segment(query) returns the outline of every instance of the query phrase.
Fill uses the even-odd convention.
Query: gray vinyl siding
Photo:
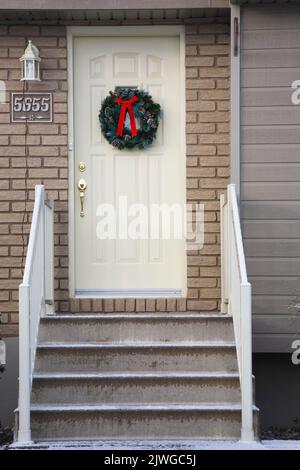
[[[300,311],[293,306],[300,301],[300,106],[293,105],[291,101],[291,85],[294,80],[300,80],[300,6],[273,6],[242,7],[241,16],[241,216],[248,274],[253,287],[253,330],[255,351],[289,351],[293,337],[300,339]]]

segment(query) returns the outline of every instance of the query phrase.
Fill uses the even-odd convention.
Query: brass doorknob
[[[80,217],[84,217],[84,203],[85,189],[87,188],[87,184],[85,180],[84,179],[80,179],[78,182],[77,187],[80,193],[80,202],[81,206]]]

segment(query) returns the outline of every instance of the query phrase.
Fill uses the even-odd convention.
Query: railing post
[[[45,258],[45,311],[46,315],[52,315],[55,313],[54,302],[54,237],[53,228],[54,224],[53,215],[53,200],[46,200],[44,208],[44,233],[45,237],[44,246],[46,247]]]
[[[241,345],[241,390],[242,412],[242,418],[241,441],[245,442],[254,440],[253,417],[253,390],[252,367],[252,339],[251,296],[251,283],[241,284],[241,297],[240,301],[241,321],[241,336],[242,340]]]
[[[227,287],[228,279],[227,266],[228,246],[226,234],[227,228],[227,209],[225,199],[225,195],[221,193],[220,200],[220,222],[221,228],[220,232],[221,238],[221,312],[226,314],[228,311],[228,292]]]
[[[21,284],[19,287],[19,335],[20,339],[19,346],[19,422],[18,441],[23,442],[31,442],[30,416],[30,404],[31,380],[30,337],[30,320],[29,316],[30,302],[30,290],[28,285]]]
[[[231,315],[233,314],[231,306],[232,286],[232,261],[231,257],[233,256],[233,252],[232,247],[234,233],[233,235],[232,230],[232,203],[231,198],[230,185],[228,185],[227,190],[227,197],[226,212],[227,216],[225,230],[225,235],[227,251],[226,261],[227,283],[226,287],[227,291],[227,313]]]

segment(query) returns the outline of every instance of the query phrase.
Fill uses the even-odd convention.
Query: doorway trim
[[[75,190],[74,183],[74,94],[73,67],[73,41],[75,37],[108,36],[178,36],[180,41],[179,50],[180,55],[179,59],[180,69],[180,113],[181,139],[180,151],[185,158],[181,159],[184,163],[182,170],[185,183],[186,181],[186,146],[185,117],[186,113],[185,78],[185,25],[157,26],[147,26],[136,25],[132,26],[75,26],[67,27],[67,56],[68,102],[68,202],[69,227],[68,241],[69,251],[69,298],[81,298],[86,297],[75,291],[75,239],[74,194]],[[162,297],[186,297],[187,293],[187,264],[183,270],[182,291],[166,292]],[[132,297],[132,293],[124,291],[121,295],[109,295],[110,298],[121,298]],[[91,292],[89,298],[94,298],[99,297]],[[142,297],[136,293],[135,297]],[[186,193],[186,184],[185,186],[185,195]],[[150,297],[156,297],[155,294]]]

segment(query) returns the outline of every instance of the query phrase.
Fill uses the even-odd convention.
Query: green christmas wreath
[[[108,96],[103,100],[99,114],[99,120],[102,132],[106,140],[112,145],[120,150],[125,148],[130,149],[136,148],[143,149],[152,144],[156,136],[157,130],[161,116],[161,108],[159,104],[155,103],[149,93],[145,91],[131,88],[123,88],[119,87],[114,92],[110,91]]]

